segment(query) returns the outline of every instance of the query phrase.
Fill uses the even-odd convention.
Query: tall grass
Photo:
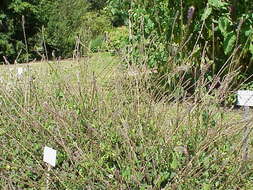
[[[46,189],[47,167],[42,160],[42,152],[45,145],[52,147],[57,150],[57,166],[50,171],[49,189],[210,189],[252,189],[252,163],[251,152],[248,161],[241,161],[241,134],[245,125],[250,124],[252,120],[242,120],[237,112],[225,109],[220,106],[219,98],[224,93],[220,89],[212,96],[205,91],[198,91],[202,101],[192,101],[188,98],[177,99],[177,93],[172,93],[166,98],[154,98],[157,94],[153,84],[159,84],[147,70],[133,65],[127,69],[114,64],[101,72],[94,70],[94,63],[87,58],[73,64],[76,69],[63,71],[63,67],[55,63],[38,73],[35,69],[18,81],[12,81],[16,84],[11,88],[6,88],[6,82],[1,83],[0,96],[1,105],[0,110],[0,189]],[[225,89],[227,81],[223,80],[220,85]],[[197,83],[198,90],[203,88],[203,83]],[[27,76],[34,76],[32,80]],[[250,140],[250,150],[252,145]]]

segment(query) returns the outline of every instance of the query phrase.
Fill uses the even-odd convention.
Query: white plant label
[[[45,146],[44,148],[43,161],[49,164],[54,167],[56,164],[56,150],[53,149],[49,147]]]
[[[242,106],[253,106],[253,91],[247,90],[240,90],[237,92],[238,98],[238,100],[237,105]]]
[[[17,75],[20,76],[21,76],[24,70],[22,67],[18,67],[17,70]]]

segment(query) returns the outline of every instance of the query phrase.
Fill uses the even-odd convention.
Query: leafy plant
[[[49,189],[81,189],[85,187],[92,189],[225,189],[250,189],[252,180],[252,165],[250,160],[245,162],[241,160],[241,132],[247,123],[238,111],[225,109],[219,104],[224,88],[217,90],[215,96],[210,96],[201,83],[196,87],[202,101],[194,101],[195,95],[191,97],[193,101],[176,101],[178,97],[176,92],[160,100],[154,99],[151,87],[154,82],[152,76],[141,67],[134,65],[125,68],[121,66],[119,58],[103,52],[94,54],[85,59],[74,62],[69,61],[45,63],[30,65],[30,69],[23,77],[17,80],[11,74],[13,66],[3,66],[1,76],[5,76],[0,85],[0,115],[0,169],[0,188],[43,189],[48,184]],[[47,166],[42,160],[43,149],[45,145],[52,147],[57,150],[57,165],[48,172]],[[226,86],[227,80],[221,81],[221,86]],[[131,71],[135,71],[140,74],[132,76]],[[251,137],[248,148],[252,148]],[[47,174],[51,178],[47,184]],[[9,87],[9,81],[14,82]]]
[[[159,77],[163,77],[171,72],[176,68],[184,68],[185,72],[179,75],[164,79],[163,82],[167,84],[167,89],[176,90],[174,83],[178,84],[178,80],[188,84],[182,88],[192,93],[194,84],[202,76],[200,70],[205,62],[208,66],[204,79],[216,78],[217,73],[222,79],[227,74],[233,70],[240,68],[240,72],[245,80],[251,75],[253,70],[252,65],[253,56],[252,51],[252,14],[249,8],[253,6],[250,1],[229,1],[218,0],[198,1],[194,0],[186,1],[162,1],[152,1],[138,2],[134,1],[128,6],[121,7],[120,11],[123,11],[128,17],[129,36],[131,47],[129,50],[130,57],[129,62],[134,62],[138,64],[146,64],[150,67],[158,69]],[[230,69],[222,70],[228,61],[233,61],[234,65]],[[112,11],[117,8],[120,3],[119,1],[112,1],[111,6]],[[237,85],[243,80],[238,80]],[[174,80],[176,82],[168,82]]]
[[[102,50],[102,48],[104,41],[104,37],[105,36],[101,35],[99,36],[98,36],[93,40],[90,42],[90,48],[92,52],[99,52],[97,51]]]

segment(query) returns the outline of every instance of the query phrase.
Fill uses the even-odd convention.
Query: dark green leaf
[[[226,37],[228,30],[228,28],[230,24],[230,20],[226,17],[221,17],[218,22],[218,25],[219,29],[224,37]]]
[[[226,55],[230,53],[232,50],[235,44],[236,40],[236,35],[232,32],[231,32],[227,34],[224,40],[224,51]]]

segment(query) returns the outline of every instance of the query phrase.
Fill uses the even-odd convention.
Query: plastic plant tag
[[[53,149],[49,147],[45,146],[44,149],[43,161],[49,164],[54,167],[56,164],[56,150]]]
[[[240,90],[237,92],[238,98],[238,100],[237,105],[242,106],[253,106],[253,91],[247,90]]]
[[[17,70],[17,76],[21,76],[23,72],[24,71],[22,67],[18,67]]]

